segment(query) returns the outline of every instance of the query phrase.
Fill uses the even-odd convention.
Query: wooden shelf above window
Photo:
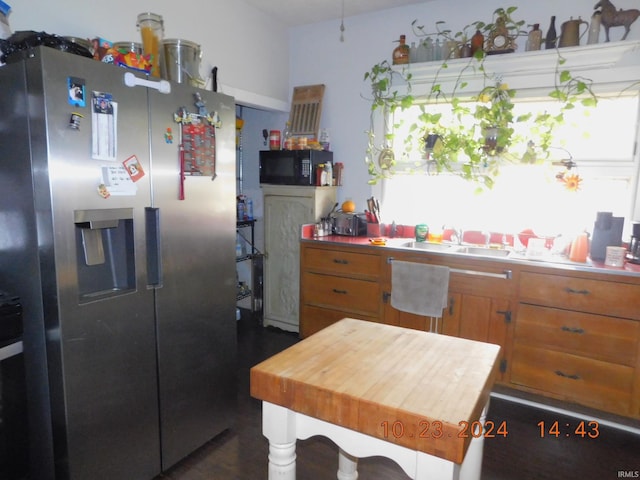
[[[490,78],[499,77],[513,89],[531,91],[531,96],[545,95],[555,87],[556,71],[569,70],[574,77],[581,76],[593,80],[594,91],[619,91],[637,82],[640,77],[640,40],[626,40],[591,45],[526,52],[519,52],[487,56],[483,63],[484,70]],[[411,82],[414,95],[425,95],[434,83],[442,84],[442,91],[448,92],[458,79],[462,79],[468,84],[456,93],[462,96],[473,96],[484,87],[487,80],[479,68],[479,62],[473,58],[462,58],[446,61],[446,68],[441,68],[444,62],[440,61],[418,63],[394,67],[399,72],[411,73],[412,77]],[[559,56],[566,61],[559,65]]]

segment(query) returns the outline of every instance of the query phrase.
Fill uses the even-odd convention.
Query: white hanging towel
[[[392,260],[392,281],[391,304],[395,309],[419,315],[440,318],[443,310],[447,305],[449,277],[449,267]]]

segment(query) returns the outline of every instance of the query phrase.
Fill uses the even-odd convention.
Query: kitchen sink
[[[489,247],[463,246],[459,246],[454,251],[458,253],[463,253],[473,255],[485,256],[498,257],[505,257],[510,254],[510,250],[487,248]]]
[[[450,244],[423,242],[410,241],[401,245],[403,247],[405,247],[417,249],[429,251],[446,251],[451,249],[454,246]]]

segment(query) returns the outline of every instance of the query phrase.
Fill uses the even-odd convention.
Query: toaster
[[[337,235],[354,236],[367,236],[367,226],[366,215],[363,213],[358,213],[332,212],[329,217],[332,228],[332,233]]]

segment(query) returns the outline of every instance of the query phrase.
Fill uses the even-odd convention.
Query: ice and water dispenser
[[[78,210],[74,211],[79,299],[80,304],[99,298],[121,294],[135,289],[135,267],[133,213],[133,208],[122,208],[120,209],[106,209]]]

